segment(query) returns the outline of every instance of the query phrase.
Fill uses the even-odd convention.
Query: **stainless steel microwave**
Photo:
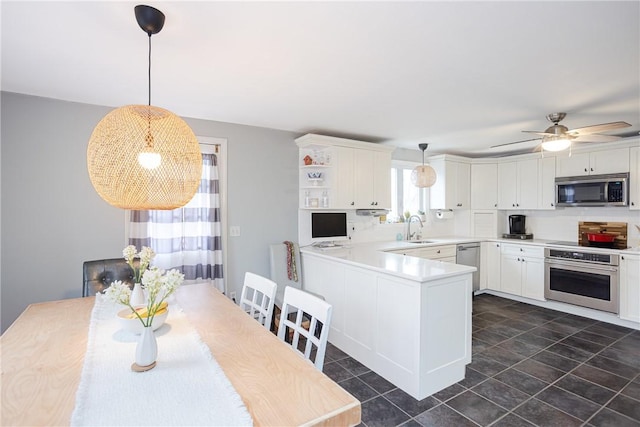
[[[628,206],[628,195],[629,173],[617,174],[571,177],[560,177],[555,179],[556,195],[556,206]]]

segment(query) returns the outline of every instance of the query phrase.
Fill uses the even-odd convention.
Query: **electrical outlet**
[[[236,292],[230,292],[230,298],[235,302],[233,303],[237,303],[236,298]]]

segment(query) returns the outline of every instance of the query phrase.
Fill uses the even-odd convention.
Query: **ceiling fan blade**
[[[554,136],[557,134],[551,133],[540,131],[523,131],[521,132],[528,133],[532,133],[537,134],[543,136],[549,135],[550,136]]]
[[[621,137],[612,135],[592,134],[588,134],[586,135],[579,135],[576,139],[577,142],[590,142],[597,143],[612,142],[621,139]]]
[[[532,139],[524,140],[512,142],[500,144],[491,146],[490,148],[494,148],[511,145],[516,144],[533,141],[537,141],[541,139],[542,138],[536,138]]]
[[[614,129],[622,128],[631,126],[630,124],[622,121],[617,121],[619,122],[614,122],[595,125],[588,126],[580,128],[573,129],[568,132],[574,134],[578,134],[582,135],[591,134]]]

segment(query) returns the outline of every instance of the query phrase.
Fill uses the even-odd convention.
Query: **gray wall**
[[[99,197],[91,185],[86,168],[86,145],[96,123],[112,108],[1,92],[1,234],[2,256],[0,263],[1,328],[3,332],[29,304],[81,296],[82,264],[85,260],[120,257],[125,241],[125,211],[110,206]],[[241,236],[228,238],[228,262],[226,276],[228,291],[241,290],[244,271],[250,271],[269,276],[268,245],[297,237],[297,148],[293,139],[299,135],[288,132],[202,120],[186,119],[196,135],[228,138],[228,224],[241,226]]]

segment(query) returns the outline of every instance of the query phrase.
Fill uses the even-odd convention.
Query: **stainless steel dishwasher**
[[[480,266],[480,242],[472,242],[470,243],[458,244],[456,254],[456,263],[458,264],[476,267],[477,270],[472,274],[472,287],[474,292],[479,290]]]

